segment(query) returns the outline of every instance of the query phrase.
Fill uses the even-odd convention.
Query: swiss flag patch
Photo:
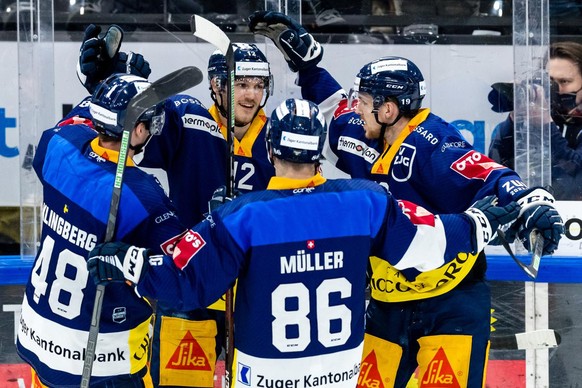
[[[207,244],[200,234],[191,230],[188,230],[182,239],[179,241],[174,250],[173,257],[174,264],[180,269],[182,270],[197,253]]]
[[[504,166],[497,163],[486,156],[474,150],[471,150],[451,164],[450,168],[464,177],[468,179],[480,179],[484,181],[486,180],[492,171],[504,168]]]
[[[398,200],[398,203],[403,213],[410,219],[413,224],[418,225],[424,225],[435,226],[435,218],[433,214],[427,210],[422,207],[415,204],[411,202],[403,200]]]

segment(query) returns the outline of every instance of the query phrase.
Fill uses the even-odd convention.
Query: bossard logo
[[[362,363],[357,385],[358,388],[385,388],[382,382],[382,378],[377,366],[377,359],[374,351],[372,351],[365,358]]]
[[[427,369],[420,382],[420,388],[460,388],[460,385],[442,347],[441,347],[429,364]]]
[[[394,180],[398,182],[403,182],[407,181],[410,177],[412,173],[412,169],[416,151],[416,147],[406,144],[402,144],[394,158],[392,170],[391,173]]]
[[[208,359],[200,346],[189,331],[188,331],[179,344],[166,366],[167,369],[192,370],[203,370],[207,371],[211,370]]]

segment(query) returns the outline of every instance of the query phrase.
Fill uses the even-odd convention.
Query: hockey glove
[[[232,198],[227,196],[226,193],[226,186],[223,185],[216,189],[213,194],[212,197],[208,203],[209,214],[215,210],[226,203],[232,201]]]
[[[520,207],[516,202],[512,202],[503,207],[497,207],[497,197],[493,196],[488,196],[472,204],[470,208],[465,211],[465,214],[469,216],[475,225],[475,234],[473,237],[472,245],[475,249],[474,253],[482,251],[487,244],[492,241],[495,236],[497,229],[501,226],[513,222],[518,216]]]
[[[539,187],[526,190],[517,201],[521,206],[521,211],[519,216],[517,222],[513,224],[506,234],[510,240],[516,235],[528,251],[531,251],[532,247],[530,236],[533,230],[538,230],[544,238],[544,246],[542,255],[548,255],[553,253],[557,248],[560,240],[564,232],[564,228],[562,218],[554,207],[555,199],[548,191]]]
[[[136,285],[149,267],[148,263],[149,253],[148,249],[136,247],[122,242],[110,242],[97,245],[89,254],[87,263],[87,267],[96,284],[106,284],[110,282],[126,282],[132,285]]]
[[[281,13],[272,11],[257,11],[249,17],[249,28],[253,33],[265,36],[271,39],[284,56],[290,68],[293,72],[311,67],[316,65],[321,61],[323,54],[323,48],[301,25],[291,18]]]
[[[141,54],[120,52],[120,49],[123,36],[123,32],[119,26],[112,25],[104,36],[100,37],[101,28],[91,24],[86,30],[84,39],[81,48],[77,66],[77,76],[91,95],[101,81],[105,79],[112,74],[117,73],[122,73],[136,75],[147,79],[151,72],[149,64]]]

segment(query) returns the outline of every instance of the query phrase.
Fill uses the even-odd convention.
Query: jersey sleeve
[[[459,252],[473,252],[472,234],[475,230],[470,220],[465,215],[452,215],[436,216],[422,207],[408,201],[396,201],[392,196],[388,194],[385,217],[377,235],[375,236],[372,254],[387,261],[398,270],[414,269],[417,273],[433,270],[453,260]]]
[[[244,253],[231,237],[219,218],[208,218],[187,232],[177,245],[173,256],[163,256],[163,264],[156,266],[152,266],[138,285],[138,292],[142,295],[149,296],[164,302],[164,304],[179,310],[191,310],[207,306],[219,299],[233,285],[244,262]]]

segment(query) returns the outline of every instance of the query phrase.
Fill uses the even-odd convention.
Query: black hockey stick
[[[508,335],[491,335],[491,349],[498,350],[518,350],[543,349],[556,348],[561,342],[561,338],[558,332],[551,329],[544,329],[546,330],[541,330],[519,333]]]
[[[123,177],[132,130],[139,117],[147,110],[158,103],[176,94],[201,83],[203,79],[203,74],[201,70],[193,66],[189,66],[175,71],[152,83],[149,88],[133,97],[129,103],[124,121],[124,127],[122,136],[113,189],[106,229],[105,243],[113,240],[120,201]],[[105,285],[101,284],[96,287],[95,301],[91,319],[91,325],[88,338],[81,382],[81,388],[88,388],[96,349]]]
[[[234,165],[234,144],[233,140],[235,125],[234,102],[234,76],[235,68],[233,48],[229,38],[218,26],[206,19],[198,15],[192,15],[191,22],[191,31],[193,35],[213,45],[224,54],[226,59],[228,72],[227,99],[227,138],[226,138],[228,150],[227,154],[226,179],[226,197],[232,197],[234,192],[235,178]],[[226,291],[225,302],[225,316],[227,336],[227,341],[225,361],[225,384],[226,388],[230,387],[231,372],[233,363],[234,349],[234,324],[233,320],[234,304],[233,288]]]
[[[503,231],[498,228],[497,233],[501,243],[510,256],[518,265],[531,279],[535,280],[537,277],[544,245],[544,239],[541,233],[535,229],[531,232],[529,237],[530,241],[530,245],[532,248],[532,259],[531,264],[527,265],[518,259],[514,254],[511,249]]]

